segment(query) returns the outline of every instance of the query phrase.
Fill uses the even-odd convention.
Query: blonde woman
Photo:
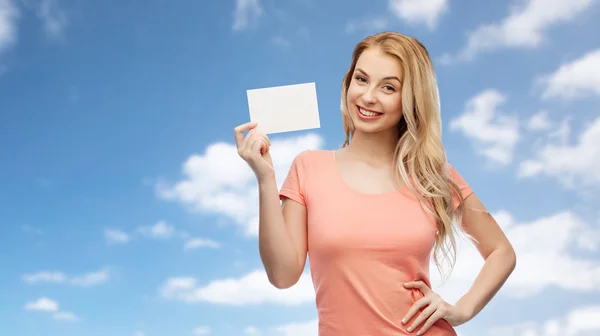
[[[424,46],[414,38],[391,32],[386,32],[367,37],[356,46],[349,70],[343,79],[341,107],[346,140],[340,150],[306,150],[295,158],[282,187],[278,190],[269,150],[270,140],[252,123],[237,126],[235,134],[239,155],[249,164],[258,179],[260,211],[259,232],[259,252],[270,282],[279,289],[292,287],[302,274],[308,254],[316,296],[320,336],[456,335],[453,327],[465,323],[479,313],[501,287],[515,267],[515,252],[503,232],[460,174],[448,164],[441,140],[441,120],[437,85],[431,60]],[[452,306],[431,289],[429,274],[430,257],[440,267],[445,260],[453,266],[455,259],[455,234],[462,228],[474,241],[486,263],[468,292]]]

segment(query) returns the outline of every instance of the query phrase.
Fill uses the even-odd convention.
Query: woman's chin
[[[385,132],[386,128],[382,127],[380,126],[382,125],[375,125],[359,126],[355,124],[355,134],[358,133],[369,134],[369,135],[381,133]]]

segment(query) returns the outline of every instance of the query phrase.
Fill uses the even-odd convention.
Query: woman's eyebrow
[[[391,79],[396,80],[399,82],[401,82],[401,80],[396,76],[389,76],[382,79],[383,80],[387,80]],[[363,70],[359,68],[356,68],[356,71],[363,73],[366,77],[367,76],[369,75]]]

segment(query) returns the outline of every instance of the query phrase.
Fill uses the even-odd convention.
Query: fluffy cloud
[[[600,245],[600,229],[585,222],[571,211],[560,212],[528,222],[519,223],[507,211],[499,211],[494,216],[515,248],[518,260],[515,270],[499,294],[518,299],[533,297],[549,286],[575,292],[600,292],[600,266],[596,259],[584,257],[582,252],[597,252]],[[438,272],[432,272],[433,281],[440,294],[453,303],[467,291],[483,265],[483,261],[474,246],[464,240],[460,240],[456,265],[451,277],[441,287]]]
[[[267,330],[264,334],[268,335],[279,336],[299,336],[318,335],[318,318],[310,321],[290,323],[272,327]],[[244,331],[244,335],[251,336],[258,336],[263,335],[262,331],[253,326],[248,326]]]
[[[531,116],[526,126],[528,130],[533,131],[545,131],[551,128],[552,127],[552,123],[550,119],[549,118],[547,111],[541,111]]]
[[[410,0],[389,0],[388,4],[390,9],[396,16],[410,24],[425,24],[429,29],[433,30],[437,25],[440,18],[449,8],[449,0],[422,0],[418,1]]]
[[[183,165],[183,180],[174,183],[158,182],[157,187],[157,192],[162,199],[178,201],[186,205],[190,210],[202,213],[222,215],[232,220],[240,226],[247,235],[255,236],[258,232],[258,189],[254,174],[245,162],[239,157],[235,146],[228,143],[215,143],[207,148],[204,154],[190,156]],[[280,185],[287,175],[291,163],[297,154],[306,149],[317,149],[322,147],[324,141],[314,133],[301,136],[276,140],[272,140],[271,153],[277,178]]]
[[[252,326],[248,326],[248,327],[244,329],[244,335],[251,336],[257,336],[261,335],[261,333],[256,327]]]
[[[600,48],[589,52],[580,58],[564,64],[559,67],[555,72],[542,77],[539,81],[545,86],[542,97],[546,99],[552,98],[569,99],[579,98],[591,95],[600,95]]]
[[[499,22],[480,26],[474,31],[469,34],[467,45],[456,55],[445,54],[442,58],[443,62],[447,63],[472,60],[477,55],[483,52],[503,48],[535,48],[541,45],[544,40],[544,35],[547,30],[560,24],[571,21],[594,5],[595,0],[533,0],[515,1],[510,6],[510,14]]]
[[[450,126],[450,131],[459,131],[467,137],[475,141],[475,145],[479,154],[500,165],[506,165],[512,162],[515,145],[519,139],[519,123],[516,116],[510,116],[499,111],[499,107],[505,103],[506,99],[504,95],[496,90],[490,89],[482,92],[467,101],[465,111],[459,116],[451,121]]]
[[[60,306],[56,301],[46,297],[42,297],[38,299],[38,300],[26,303],[24,309],[28,311],[35,311],[49,313],[53,313],[53,316],[56,320],[72,322],[78,320],[78,317],[74,314],[70,312],[61,311]]]
[[[100,285],[106,283],[110,277],[110,273],[108,269],[105,268],[94,272],[87,273],[82,275],[69,277],[62,272],[52,271],[43,271],[36,273],[23,275],[24,282],[31,284],[45,283],[66,284],[83,287],[88,287]]]
[[[577,188],[581,186],[600,186],[600,145],[600,117],[599,117],[586,127],[573,144],[567,143],[569,128],[566,122],[557,130],[550,134],[542,147],[536,150],[533,158],[522,162],[519,169],[519,177],[528,178],[541,175],[549,176],[555,178],[567,188]],[[555,140],[556,134],[560,135],[558,141]]]
[[[169,224],[164,221],[159,221],[151,226],[143,226],[137,229],[144,236],[157,239],[168,239],[174,234],[175,230],[174,226]]]
[[[45,33],[51,38],[61,38],[68,24],[68,21],[66,13],[58,4],[58,0],[41,0],[37,9],[37,14],[43,25]]]
[[[30,302],[26,303],[25,308],[25,310],[38,311],[50,312],[54,312],[58,311],[59,307],[58,303],[55,301],[46,297],[42,297],[37,300],[32,302]]]
[[[18,10],[16,6],[12,0],[0,0],[0,52],[4,51],[13,44],[16,40],[16,21],[20,15]]]
[[[308,274],[303,274],[297,284],[290,288],[282,290],[276,288],[269,283],[266,273],[260,269],[236,278],[228,278],[215,280],[203,286],[193,277],[176,277],[170,278],[158,289],[163,298],[191,303],[196,302],[207,302],[216,304],[237,306],[248,305],[268,304],[289,305],[298,305],[314,301],[314,291],[311,279]]]
[[[105,237],[108,243],[113,244],[123,244],[128,243],[130,239],[128,234],[120,230],[114,229],[107,229],[109,228],[105,229]]]
[[[277,327],[275,331],[278,331],[280,336],[295,336],[318,335],[318,320],[316,319],[307,322],[293,323],[288,324]]]
[[[193,331],[193,335],[198,336],[204,335],[208,335],[211,333],[211,329],[210,328],[205,326],[200,326],[202,327],[196,327]]]
[[[161,220],[152,225],[137,227],[137,233],[145,238],[163,240],[168,240],[172,238],[179,238],[184,241],[183,250],[193,250],[201,248],[219,248],[221,244],[211,239],[199,237],[195,237],[184,231],[177,229],[172,225],[163,220]],[[109,243],[126,243],[130,241],[130,235],[120,230],[105,229],[105,237]]]
[[[196,249],[204,247],[213,248],[218,248],[222,245],[221,244],[212,240],[203,238],[189,238],[184,245],[184,250],[189,250]]]
[[[70,312],[58,312],[54,314],[54,318],[58,320],[65,321],[73,322],[78,320],[78,317],[74,314]]]
[[[487,334],[490,336],[579,336],[595,336],[600,334],[600,320],[596,317],[600,316],[600,306],[597,305],[578,308],[570,311],[567,315],[559,318],[553,318],[541,323],[531,322],[527,322],[509,326],[494,328]]]
[[[257,20],[264,15],[264,11],[260,4],[260,0],[236,0],[236,7],[234,13],[234,20],[232,28],[235,31],[239,31],[244,29],[250,26],[253,22]]]
[[[519,177],[528,178],[543,175],[553,177],[567,188],[578,189],[583,186],[600,186],[600,173],[597,168],[600,164],[600,117],[595,118],[582,131],[572,144],[569,140],[570,130],[569,119],[565,119],[558,127],[547,126],[546,138],[541,140],[542,144],[540,148],[537,148],[532,158],[522,162],[519,169]],[[546,99],[554,98],[568,100],[580,98],[591,95],[600,96],[600,48],[585,54],[580,58],[562,65],[553,73],[543,76],[539,81],[545,86],[542,97]]]

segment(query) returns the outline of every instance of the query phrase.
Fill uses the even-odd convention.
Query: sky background
[[[278,181],[282,183],[294,155],[305,149],[333,149],[341,147],[344,137],[339,108],[340,86],[354,47],[363,36],[389,29],[416,37],[424,43],[434,59],[440,90],[445,144],[449,160],[466,179],[509,236],[518,254],[518,267],[496,298],[472,321],[458,328],[460,336],[560,336],[600,334],[600,195],[600,38],[600,3],[596,0],[459,1],[455,0],[323,1],[309,0],[143,1],[117,1],[0,0],[0,334],[10,336],[55,336],[316,335],[316,310],[308,269],[297,285],[281,292],[268,284],[257,250],[257,196],[255,178],[233,148],[233,127],[249,120],[246,89],[311,82],[316,82],[321,128],[271,136]],[[452,304],[469,288],[483,262],[474,248],[463,241],[452,277],[436,290]]]

